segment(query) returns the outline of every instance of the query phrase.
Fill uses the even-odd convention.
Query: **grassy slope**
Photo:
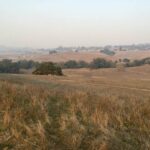
[[[66,62],[68,60],[77,60],[75,61],[83,60],[89,62],[91,62],[93,59],[98,57],[103,58],[110,60],[114,60],[113,61],[121,59],[128,58],[132,60],[138,59],[142,59],[148,57],[150,57],[150,50],[146,50],[144,51],[116,51],[114,56],[109,56],[99,52],[100,51],[94,51],[76,52],[61,52],[54,54],[49,55],[48,52],[45,54],[40,53],[35,54],[35,53],[27,55],[22,55],[18,57],[18,55],[10,53],[8,54],[1,54],[1,59],[4,58],[13,57],[15,60],[22,59],[32,60],[44,62],[43,61],[63,62]]]
[[[0,75],[0,149],[8,148],[9,149],[41,149],[46,150],[53,149],[64,150],[68,149],[73,150],[79,149],[84,150],[127,150],[125,149],[133,150],[150,149],[150,98],[150,85],[149,66],[145,67],[128,69],[126,72],[117,72],[114,69],[90,70],[83,69],[79,70],[64,70],[66,76],[62,77],[41,76],[23,75]]]

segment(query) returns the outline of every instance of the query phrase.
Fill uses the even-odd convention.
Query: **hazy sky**
[[[44,48],[60,46],[98,46],[108,44],[121,44],[142,43],[146,43],[150,42],[150,0],[0,0],[0,45],[11,46],[32,47],[39,48],[44,47]]]

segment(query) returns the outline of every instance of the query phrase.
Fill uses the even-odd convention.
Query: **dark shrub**
[[[89,67],[89,64],[86,62],[82,60],[81,59],[78,63],[78,68],[85,68]]]
[[[12,60],[5,59],[1,61],[0,62],[0,73],[19,73],[19,67],[17,63],[15,62],[10,61]]]
[[[95,69],[100,68],[110,68],[114,66],[113,62],[105,60],[106,59],[101,58],[97,58],[95,59],[91,62],[90,67]]]
[[[42,75],[46,75],[50,74],[55,75],[59,75],[59,76],[63,75],[61,67],[60,67],[55,64],[51,62],[43,62],[45,63],[41,63],[33,73],[33,74]]]
[[[26,61],[28,60],[21,60],[17,62],[19,66],[19,68],[24,69],[29,69],[37,67],[39,64],[38,62],[34,62],[33,60]]]
[[[107,55],[113,56],[114,54],[115,56],[115,52],[110,50],[106,48],[105,49],[100,51],[101,52]]]
[[[129,63],[130,61],[130,59],[126,58],[124,58],[123,61],[125,63]]]
[[[64,68],[78,68],[78,63],[74,60],[70,60],[64,63]]]

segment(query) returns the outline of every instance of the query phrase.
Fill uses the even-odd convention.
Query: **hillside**
[[[114,150],[127,149],[132,150],[139,149],[150,149],[150,139],[149,135],[150,129],[150,111],[149,107],[150,103],[150,66],[143,66],[141,67],[129,68],[124,72],[119,72],[115,69],[102,69],[98,70],[78,69],[63,70],[65,75],[64,77],[50,76],[18,75],[2,74],[0,76],[0,145],[0,149],[26,149],[30,150],[35,149],[49,149],[64,150],[68,149],[73,150],[92,150]]]
[[[0,60],[5,59],[11,59],[15,61],[20,60],[26,59],[26,60],[43,61],[63,62],[70,60],[78,60],[76,61],[83,60],[89,62],[93,60],[95,58],[99,58],[97,57],[104,58],[110,60],[117,60],[127,58],[133,60],[138,59],[142,59],[148,57],[150,57],[150,50],[136,51],[137,50],[125,51],[116,51],[115,54],[116,55],[110,56],[98,51],[86,51],[70,52],[72,51],[53,53],[55,54],[49,54],[49,51],[39,51],[33,50],[35,51],[26,52],[28,51],[17,52],[19,53],[11,51],[2,52],[1,51]]]

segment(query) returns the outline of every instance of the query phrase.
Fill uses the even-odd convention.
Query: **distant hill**
[[[150,44],[141,44],[137,45],[129,45],[115,46],[95,47],[63,47],[53,48],[43,49],[23,48],[17,48],[2,46],[0,46],[0,60],[5,59],[11,59],[15,61],[27,59],[25,60],[31,60],[43,62],[44,61],[61,62],[65,62],[69,60],[74,60],[78,61],[83,60],[87,62],[89,62],[95,58],[100,57],[100,58],[104,58],[108,60],[117,60],[127,58],[132,60],[137,59],[142,59],[148,57],[150,57]],[[52,53],[55,51],[57,53]],[[108,50],[105,49],[107,48]]]

